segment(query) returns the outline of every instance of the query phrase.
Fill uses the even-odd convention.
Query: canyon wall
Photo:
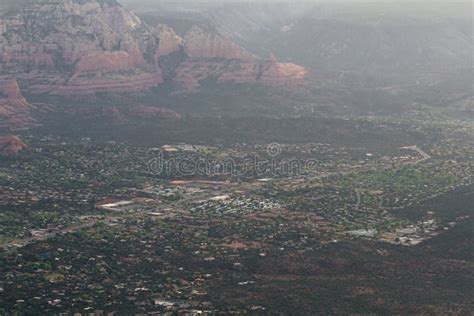
[[[190,90],[198,89],[203,81],[214,81],[218,84],[262,84],[272,86],[294,86],[304,82],[307,70],[297,65],[280,63],[274,58],[268,61],[258,57],[211,29],[197,25],[190,26],[183,36],[179,36],[170,26],[161,24],[154,26],[147,25],[138,17],[113,1],[93,0],[64,0],[60,1],[44,0],[29,0],[17,13],[0,20],[0,81],[5,91],[18,91],[16,96],[3,95],[0,101],[0,123],[15,128],[24,128],[34,125],[29,104],[22,96],[17,82],[21,82],[21,90],[28,95],[46,95],[66,97],[93,96],[99,93],[123,93],[144,91],[168,81],[177,89]]]

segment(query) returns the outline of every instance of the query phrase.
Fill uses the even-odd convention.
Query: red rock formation
[[[25,52],[6,51],[0,55],[0,69],[13,69],[19,65],[23,68],[44,69],[54,69],[54,60],[52,55],[47,53],[43,53],[37,52],[36,54],[32,55]]]
[[[10,80],[6,82],[6,83],[3,90],[4,90],[3,94],[7,99],[9,103],[19,108],[25,108],[25,109],[29,107],[29,105],[25,98],[22,96],[18,82],[15,80]]]
[[[27,145],[22,142],[18,137],[14,136],[3,136],[5,137],[0,137],[0,155],[4,155],[9,156],[16,155],[27,147]]]
[[[42,82],[32,83],[29,88],[29,92],[40,94],[45,93],[51,95],[67,97],[76,96],[93,96],[97,93],[111,93],[140,92],[155,87],[164,82],[159,73],[146,73],[141,72],[133,73],[127,74],[113,74],[100,76],[100,74],[87,74],[73,77],[69,80],[57,81],[51,84],[45,84]]]
[[[139,92],[159,85],[164,81],[162,71],[167,80],[173,81],[187,90],[198,88],[202,80],[214,79],[219,84],[239,83],[290,86],[302,82],[307,74],[303,67],[292,64],[283,64],[273,59],[261,64],[257,57],[235,43],[205,27],[192,26],[181,39],[170,26],[160,25],[154,28],[145,24],[135,15],[115,3],[96,0],[56,1],[53,6],[49,0],[27,1],[19,14],[10,16],[4,21],[5,29],[0,36],[0,73],[11,78],[21,78],[26,91],[30,94],[47,94],[55,96],[93,96],[97,93],[116,93]],[[18,129],[32,125],[29,106],[19,92],[16,97],[5,97],[0,100],[0,120]],[[161,58],[179,52],[171,58]]]
[[[156,28],[156,34],[159,39],[159,43],[158,48],[156,51],[156,57],[158,58],[162,56],[165,56],[178,51],[181,49],[183,41],[175,32],[170,26],[166,25],[158,25]]]
[[[197,59],[193,58],[180,64],[176,71],[175,81],[187,90],[192,90],[198,88],[201,80],[212,78],[216,79],[216,82],[220,84],[256,84],[258,83],[270,86],[276,86],[293,87],[303,83],[307,75],[306,68],[290,63],[280,63],[273,58],[265,62],[261,65],[255,61],[248,61],[234,60],[223,62],[216,60]]]
[[[187,90],[192,90],[199,87],[200,85],[199,81],[202,80],[212,78],[217,78],[225,71],[224,64],[218,61],[210,61],[195,59],[182,62],[176,70],[174,81]]]
[[[291,63],[279,63],[275,56],[272,54],[268,61],[263,64],[261,72],[259,76],[259,81],[263,83],[268,85],[279,86],[292,86],[303,83],[307,75],[307,71],[304,67]]]
[[[109,72],[131,69],[145,65],[145,61],[140,53],[138,53],[134,56],[125,51],[119,51],[115,52],[97,52],[81,57],[76,67],[76,73],[88,72],[92,72],[111,71]]]
[[[182,42],[184,46],[184,52],[188,57],[184,62],[180,63],[176,70],[174,81],[186,90],[194,90],[200,86],[200,81],[211,78],[215,79],[217,83],[224,84],[254,84],[259,83],[272,86],[294,86],[303,82],[307,74],[305,68],[291,63],[279,63],[273,55],[261,65],[254,55],[246,51],[236,44],[226,39],[219,35],[210,33],[194,25],[186,34]]]
[[[258,78],[259,74],[259,68],[257,62],[251,63],[242,63],[231,70],[233,71],[228,71],[219,76],[218,83],[227,84],[241,84],[245,83],[250,84],[257,83]]]
[[[26,99],[22,96],[17,80],[7,80],[9,81],[0,82],[0,126],[12,129],[24,129],[35,125],[35,121],[31,115],[31,108]]]
[[[29,93],[50,93],[58,95],[94,94],[96,92],[119,92],[140,91],[161,84],[160,74],[155,67],[153,52],[157,49],[158,40],[149,28],[137,16],[118,5],[111,2],[106,3],[96,0],[70,1],[58,1],[53,4],[48,0],[27,1],[17,15],[8,16],[3,22],[6,28],[5,33],[0,34],[0,72],[13,78],[22,78]],[[148,55],[148,61],[143,55]]]

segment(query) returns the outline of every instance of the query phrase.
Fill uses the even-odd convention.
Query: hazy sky
[[[336,2],[343,3],[352,3],[356,2],[367,3],[382,3],[380,2],[389,3],[442,3],[446,4],[453,3],[470,3],[470,1],[462,0],[458,1],[446,0],[124,0],[120,1],[121,2],[134,3],[138,4],[141,2],[146,2],[153,3],[151,2],[162,3],[186,3],[186,2],[195,4],[198,3],[220,3],[231,2],[235,3],[244,2],[266,2],[270,3],[281,2],[298,2],[321,3],[321,2],[328,3],[332,3]]]

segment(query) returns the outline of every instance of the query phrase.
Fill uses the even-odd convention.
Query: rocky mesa
[[[268,60],[256,56],[208,27],[196,25],[191,26],[181,37],[168,25],[148,25],[137,16],[121,6],[114,0],[26,0],[19,11],[0,20],[0,89],[11,92],[3,93],[0,99],[0,123],[13,128],[26,128],[35,124],[28,103],[22,96],[18,84],[20,80],[23,93],[34,96],[39,95],[66,97],[81,97],[94,96],[98,93],[123,93],[144,91],[168,81],[174,88],[188,91],[198,88],[204,80],[214,81],[218,84],[260,84],[272,86],[293,86],[303,83],[307,73],[305,69],[297,65],[280,63],[273,57]]]
[[[279,63],[273,54],[269,59],[263,59],[247,51],[233,42],[206,27],[193,25],[181,39],[170,27],[159,27],[163,45],[167,48],[158,54],[158,59],[163,68],[167,68],[165,62],[160,62],[170,56],[182,56],[173,70],[173,80],[183,87],[191,90],[200,86],[200,81],[212,79],[221,84],[261,84],[273,86],[293,86],[303,83],[307,73],[306,68],[290,63]]]
[[[86,0],[82,1],[72,0],[53,1],[45,0],[30,0],[25,3],[21,11],[0,21],[0,71],[2,75],[22,79],[28,92],[36,94],[45,93],[55,95],[73,95],[92,94],[96,92],[118,92],[137,91],[149,88],[161,83],[160,73],[154,67],[154,53],[158,46],[158,39],[139,18],[113,1]]]
[[[28,146],[22,142],[17,136],[2,136],[4,137],[0,137],[0,155],[7,156],[13,156],[18,154]]]
[[[0,21],[0,72],[2,76],[16,79],[21,78],[25,84],[24,89],[29,93],[58,95],[62,96],[92,94],[99,92],[119,92],[140,91],[163,83],[163,70],[167,71],[169,79],[185,87],[197,87],[201,79],[214,78],[222,83],[254,83],[258,81],[264,84],[294,84],[302,79],[303,69],[294,70],[295,65],[282,65],[271,68],[262,67],[262,60],[216,32],[197,25],[191,26],[183,37],[178,36],[171,27],[164,25],[150,26],[144,23],[139,17],[123,8],[115,0],[63,0],[59,1],[43,0],[28,0],[19,12]],[[174,54],[173,65],[166,59]]]
[[[0,80],[0,127],[6,127],[13,130],[17,130],[29,128],[36,125],[36,121],[32,118],[30,105],[21,93],[17,80]]]

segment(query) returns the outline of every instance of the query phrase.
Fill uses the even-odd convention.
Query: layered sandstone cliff
[[[30,84],[26,87],[34,93],[47,93],[64,95],[102,92],[110,90],[114,92],[137,91],[155,86],[162,82],[159,72],[154,67],[154,53],[158,46],[158,39],[138,17],[116,4],[93,0],[76,1],[72,0],[53,1],[45,0],[34,0],[28,2],[19,14],[4,20],[5,28],[0,36],[0,71],[3,76],[20,77]]]
[[[187,89],[193,89],[199,87],[202,80],[213,79],[218,83],[225,84],[253,84],[260,83],[275,86],[293,86],[303,82],[307,74],[306,70],[302,67],[291,63],[279,63],[273,55],[268,61],[261,61],[254,55],[245,50],[233,42],[219,35],[198,26],[192,26],[180,42],[184,53],[187,58],[180,63],[175,72],[176,76],[174,80]]]
[[[150,26],[112,0],[28,0],[21,11],[0,21],[0,84],[8,83],[6,89],[19,93],[3,94],[0,100],[0,124],[15,128],[25,128],[34,124],[30,107],[19,91],[17,80],[21,79],[23,91],[30,95],[46,95],[66,97],[83,96],[93,96],[99,93],[123,93],[143,91],[169,81],[179,88],[189,90],[199,88],[203,81],[214,81],[219,84],[257,84],[287,86],[302,83],[306,75],[304,68],[293,64],[283,64],[274,59],[264,61],[208,27],[193,25],[180,37],[169,25]]]
[[[27,145],[22,142],[18,137],[14,136],[2,136],[4,137],[0,137],[0,155],[7,156],[11,156],[19,154],[20,152],[26,148],[27,148]]]
[[[262,64],[258,79],[260,82],[270,85],[279,85],[283,84],[289,86],[293,86],[303,82],[307,75],[307,71],[304,67],[291,63],[280,63],[273,54],[269,59]]]
[[[187,88],[197,87],[202,80],[212,78],[221,83],[254,83],[258,81],[271,84],[282,84],[299,82],[304,76],[304,71],[297,65],[272,63],[270,67],[263,68],[259,58],[209,28],[195,25],[189,28],[183,37],[178,36],[172,28],[166,25],[151,27],[142,22],[138,17],[112,1],[90,0],[63,0],[59,1],[41,0],[30,0],[16,16],[12,16],[1,22],[3,26],[0,35],[0,73],[4,77],[22,78],[28,92],[33,94],[74,95],[94,94],[98,92],[121,92],[140,91],[163,83],[162,71],[165,69],[171,80]],[[162,61],[167,57],[178,52],[182,53],[178,59],[173,59],[171,66]]]
[[[183,39],[177,35],[173,29],[167,25],[161,24],[155,27],[155,33],[159,39],[159,43],[158,48],[156,51],[156,57],[164,56],[169,55],[180,50],[183,44]]]
[[[8,80],[6,81],[0,81],[0,127],[12,129],[25,129],[37,125],[31,114],[31,107],[27,101],[22,95],[17,80]]]
[[[136,105],[134,106],[120,107],[113,106],[104,108],[102,113],[102,117],[107,121],[113,123],[125,123],[133,119],[173,119],[178,120],[182,118],[181,114],[178,113],[170,109],[162,107],[155,107],[140,105]]]

